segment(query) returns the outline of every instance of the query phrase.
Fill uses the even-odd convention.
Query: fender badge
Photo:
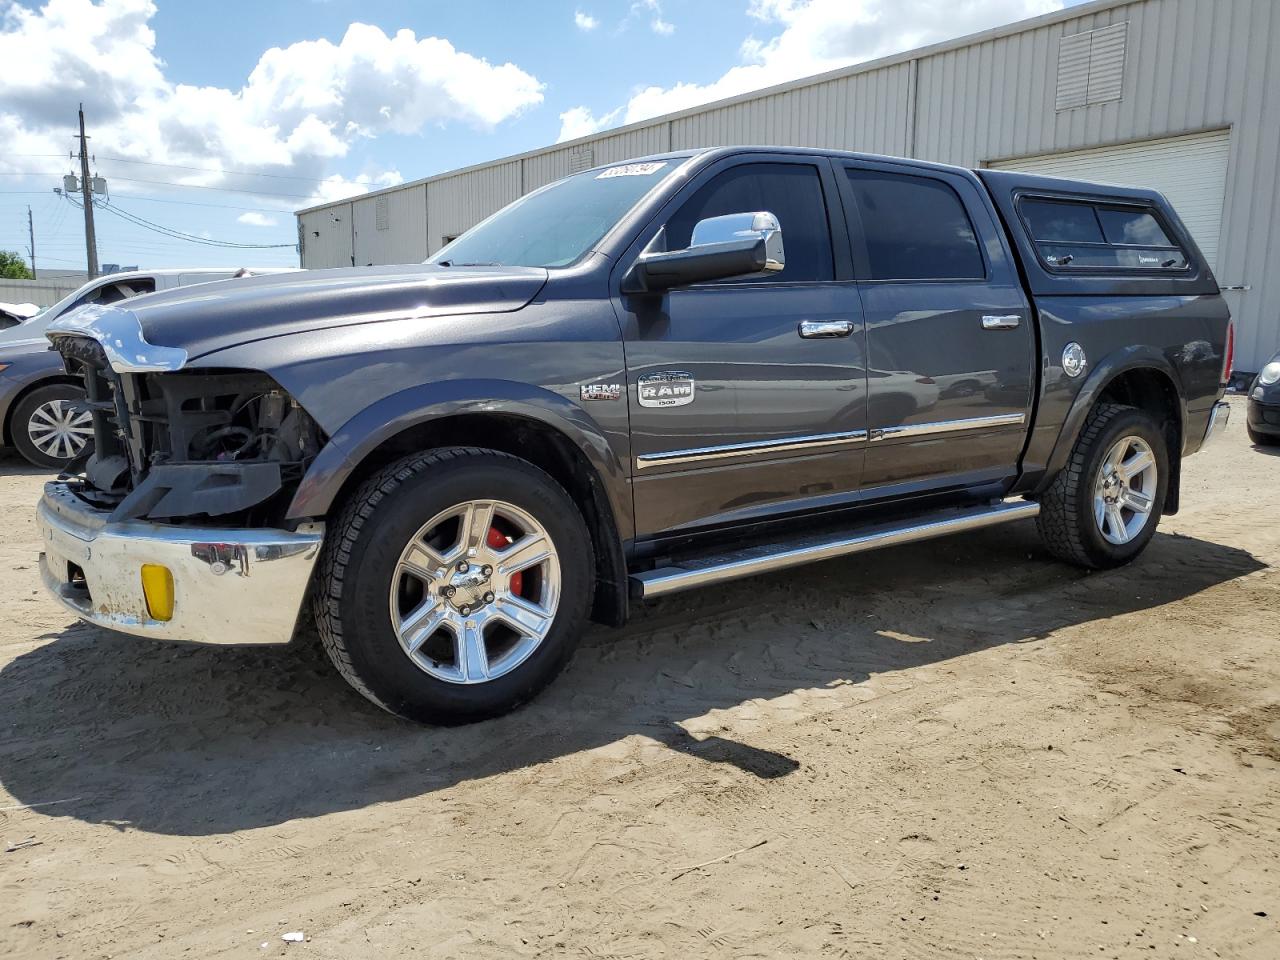
[[[661,408],[682,406],[693,402],[695,398],[695,379],[690,373],[679,371],[665,371],[642,376],[638,380],[638,394],[640,407]]]
[[[581,401],[616,400],[620,398],[622,389],[620,384],[614,383],[604,384],[598,383],[581,385]]]

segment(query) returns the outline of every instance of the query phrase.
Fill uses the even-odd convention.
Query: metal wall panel
[[[301,266],[310,269],[353,265],[352,202],[343,201],[299,216],[301,252]]]
[[[368,197],[355,199],[352,203],[354,260],[357,265],[369,265],[420,262],[427,257],[427,205],[425,184]]]
[[[909,62],[778,92],[755,99],[711,108],[671,121],[671,149],[681,149],[746,144],[804,146],[903,155],[908,149],[908,107],[912,68]]]
[[[524,170],[524,190],[530,191],[568,175],[576,170],[642,156],[666,152],[672,149],[668,136],[669,125],[665,122],[614,134],[602,134],[590,140],[590,163],[580,167],[583,145],[552,148],[522,159]]]
[[[501,163],[426,182],[428,254],[433,254],[443,246],[446,238],[455,237],[522,195],[521,162],[517,160]]]

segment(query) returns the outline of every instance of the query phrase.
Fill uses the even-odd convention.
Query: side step
[[[800,539],[760,545],[729,553],[683,560],[679,564],[633,574],[630,578],[635,593],[644,600],[684,590],[889,546],[911,543],[1037,516],[1040,511],[1038,502],[1011,500],[985,506],[938,511],[913,518],[908,522],[875,525],[850,531],[812,535]]]

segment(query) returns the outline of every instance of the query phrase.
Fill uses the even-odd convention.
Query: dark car
[[[535,695],[566,663],[588,618],[617,626],[637,601],[784,567],[1034,517],[1051,553],[1086,568],[1109,568],[1135,559],[1180,500],[1180,464],[1221,430],[1230,410],[1221,400],[1231,362],[1230,315],[1204,258],[1163,196],[1147,191],[847,153],[775,148],[727,148],[656,156],[577,173],[517,200],[420,265],[331,270],[235,281],[69,313],[48,330],[69,371],[84,378],[98,446],[75,478],[49,484],[38,510],[47,588],[82,619],[141,636],[215,643],[286,643],[309,614],[336,668],[363,695],[390,712],[423,721],[460,722],[496,715]]]
[[[1251,385],[1247,403],[1247,429],[1250,440],[1257,445],[1280,445],[1280,351],[1261,370]]]

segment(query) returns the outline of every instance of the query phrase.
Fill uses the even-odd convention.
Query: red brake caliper
[[[496,550],[503,550],[512,543],[513,539],[505,535],[495,526],[491,526],[486,537],[487,546]],[[517,596],[522,594],[523,575],[521,571],[511,575],[509,582],[509,588],[511,593]]]

